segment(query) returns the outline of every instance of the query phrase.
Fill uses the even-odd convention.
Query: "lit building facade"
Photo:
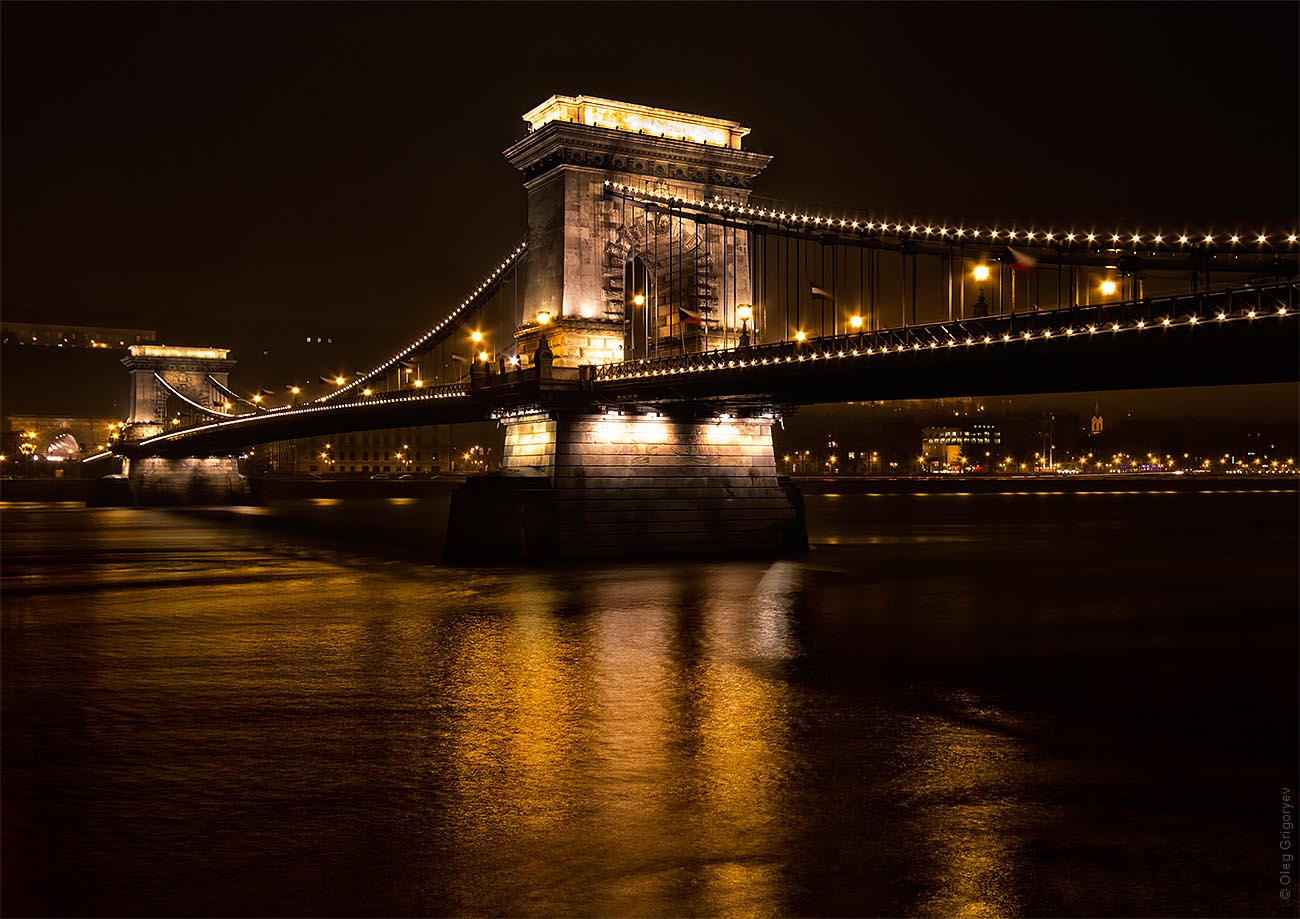
[[[136,344],[156,342],[155,330],[14,321],[0,322],[0,337],[5,345],[48,347],[109,349],[120,350]]]
[[[975,423],[966,425],[949,425],[923,428],[921,458],[924,469],[933,472],[948,470],[962,470],[977,467],[987,471],[992,468],[1002,442],[1001,432],[995,425],[986,423]]]
[[[347,433],[271,443],[254,448],[249,458],[251,470],[262,473],[350,477],[367,477],[373,475],[424,475],[460,470],[459,454],[453,458],[448,426],[422,426]]]

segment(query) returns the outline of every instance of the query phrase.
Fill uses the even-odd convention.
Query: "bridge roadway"
[[[526,369],[499,374],[477,368],[466,383],[277,409],[189,427],[117,448],[130,456],[192,456],[230,454],[259,443],[362,430],[479,421],[525,411],[575,410],[632,405],[702,414],[772,406],[941,397],[1300,381],[1300,283],[1289,283],[1080,308],[1041,311],[916,326],[578,368]]]

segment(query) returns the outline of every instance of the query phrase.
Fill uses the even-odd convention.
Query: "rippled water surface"
[[[1297,497],[1292,487],[1231,494],[850,495],[807,498],[814,550],[800,560],[694,561],[519,570],[447,568],[436,562],[446,501],[305,502],[226,510],[87,509],[69,504],[3,506],[3,904],[4,914],[403,915],[1294,915],[1278,897],[1276,856],[1282,786],[1296,787]]]

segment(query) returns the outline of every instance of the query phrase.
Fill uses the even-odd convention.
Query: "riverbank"
[[[1120,492],[1277,490],[1300,493],[1300,476],[1276,474],[1234,475],[1134,473],[1130,474],[1080,475],[1049,474],[1006,476],[962,475],[893,476],[791,476],[791,481],[805,494],[932,494],[1059,493]],[[303,476],[264,476],[251,479],[255,503],[316,498],[351,499],[424,498],[448,494],[465,481],[465,475],[444,475],[426,479],[327,479]],[[0,502],[85,502],[92,478],[31,478],[0,481]]]
[[[1050,474],[1006,476],[975,475],[883,476],[792,476],[791,481],[805,494],[847,494],[1054,493],[1196,491],[1280,490],[1300,493],[1300,476],[1275,474],[1243,475],[1130,473],[1096,475]]]

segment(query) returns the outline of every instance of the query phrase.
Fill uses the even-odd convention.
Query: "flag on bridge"
[[[468,357],[453,353],[451,356],[452,361],[457,362],[466,363],[470,363],[470,359]]]
[[[342,377],[329,377],[322,375],[318,377],[320,384],[341,385]]]
[[[813,298],[833,299],[832,294],[823,288],[815,285],[811,285],[811,294]]]
[[[276,395],[275,391],[260,389],[258,394],[265,397]]]
[[[414,363],[402,360],[397,361],[401,368],[409,370],[415,367]]]
[[[702,326],[704,322],[702,315],[698,312],[687,308],[683,306],[679,306],[679,319],[685,325]]]
[[[1008,247],[1008,252],[1015,258],[1015,262],[1011,266],[1013,270],[1024,273],[1032,272],[1036,269],[1038,264],[1037,259],[1021,251]]]

